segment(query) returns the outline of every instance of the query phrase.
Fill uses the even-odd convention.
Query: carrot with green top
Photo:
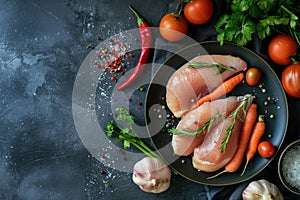
[[[246,169],[250,159],[252,159],[256,152],[257,152],[257,148],[260,141],[265,131],[265,128],[264,115],[259,115],[258,121],[256,123],[253,129],[253,131],[249,142],[248,147],[246,154],[246,163],[243,171],[241,175],[241,176],[243,175]]]

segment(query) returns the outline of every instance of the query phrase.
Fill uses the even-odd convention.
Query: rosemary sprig
[[[221,147],[219,148],[220,152],[225,152],[226,150],[227,144],[229,140],[232,133],[232,131],[235,125],[236,120],[238,119],[243,122],[244,122],[244,117],[246,114],[246,110],[248,105],[250,104],[251,100],[251,95],[245,95],[243,99],[241,101],[239,105],[229,116],[229,117],[233,118],[232,124],[228,127],[226,131],[226,135],[221,144]],[[240,116],[239,113],[242,109],[243,113],[243,116]]]
[[[213,63],[199,62],[190,62],[188,67],[191,68],[197,69],[205,67],[208,68],[216,68],[216,72],[215,75],[221,74],[227,70],[236,71],[236,70],[237,69],[232,66],[227,66],[221,63],[215,63],[217,62]]]
[[[197,129],[195,130],[180,130],[173,128],[174,129],[170,129],[170,133],[174,134],[174,135],[178,134],[182,136],[197,136],[202,133],[205,134],[210,131],[211,128],[215,121],[217,121],[220,117],[224,117],[225,116],[225,112],[221,113],[220,113],[214,116]]]

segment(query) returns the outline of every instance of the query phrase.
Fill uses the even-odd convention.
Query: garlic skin
[[[245,188],[242,194],[243,200],[282,200],[284,199],[283,196],[277,187],[277,186],[267,180],[261,179],[262,180],[253,181]]]
[[[163,163],[158,159],[156,158],[145,157],[134,165],[133,173],[132,178],[133,182],[139,186],[141,190],[146,191],[144,192],[159,193],[166,191],[170,186],[171,176],[171,172],[169,168]]]

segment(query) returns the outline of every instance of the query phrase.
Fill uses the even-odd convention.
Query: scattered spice
[[[106,183],[105,184],[105,188],[110,188],[111,186],[112,185],[108,182]]]
[[[93,63],[97,69],[107,70],[113,75],[111,76],[117,76],[117,75],[121,76],[125,74],[124,70],[129,64],[130,66],[130,61],[126,62],[124,61],[130,57],[134,57],[134,53],[128,52],[128,46],[123,44],[121,41],[117,40],[110,40],[107,45],[97,50],[97,56],[98,60],[95,60]],[[88,44],[86,48],[92,49],[96,48],[92,45],[92,44]],[[100,36],[99,37],[98,35],[97,40],[102,40]],[[111,78],[111,80],[115,81],[116,77],[115,78]]]
[[[272,135],[270,134],[269,133],[267,137],[269,138],[272,138]]]
[[[90,44],[89,44],[85,47],[88,49],[94,49],[96,47],[94,45]]]
[[[139,99],[137,103],[139,107],[140,106],[142,105],[142,104],[140,100]]]
[[[113,75],[111,78],[112,81],[116,81],[116,79]]]
[[[144,91],[146,89],[143,87],[139,87],[138,90],[140,91]]]

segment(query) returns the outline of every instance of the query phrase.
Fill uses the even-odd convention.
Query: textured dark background
[[[72,114],[72,90],[77,71],[90,50],[85,47],[89,44],[97,44],[97,36],[101,36],[103,40],[119,32],[137,27],[134,17],[128,8],[128,4],[132,4],[152,26],[158,26],[160,18],[168,12],[170,3],[178,1],[130,0],[97,0],[81,1],[55,0],[51,1],[23,0],[0,0],[0,129],[0,199],[26,199],[30,200],[41,199],[183,199],[207,199],[206,193],[210,188],[194,183],[177,176],[172,179],[172,185],[168,191],[158,195],[145,193],[138,189],[136,185],[131,182],[131,173],[123,173],[103,166],[97,159],[93,158],[83,145],[75,129]],[[288,97],[291,111],[290,118],[295,123],[290,123],[288,133],[291,137],[287,138],[285,145],[296,138],[299,133],[299,122],[298,112],[300,111],[299,101]],[[213,26],[191,27],[190,36],[199,41],[214,38],[203,34],[194,34],[193,30],[201,28],[207,32],[213,31]],[[276,184],[280,184],[275,173]],[[105,174],[99,173],[104,168]],[[289,193],[283,189],[284,194]],[[216,7],[220,9],[220,3]]]

